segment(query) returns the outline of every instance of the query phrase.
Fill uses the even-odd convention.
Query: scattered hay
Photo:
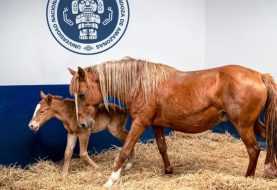
[[[162,190],[196,190],[208,189],[213,190],[234,190],[247,189],[256,190],[265,189],[269,190],[277,189],[277,179],[266,179],[262,177],[263,171],[263,164],[265,156],[265,151],[261,152],[255,178],[247,178],[243,177],[247,167],[248,161],[248,156],[245,148],[242,142],[227,135],[223,135],[208,132],[197,135],[190,135],[179,133],[175,133],[170,137],[167,138],[169,156],[174,168],[174,175],[163,175],[163,165],[155,144],[140,144],[136,146],[136,157],[134,167],[129,171],[124,172],[122,177],[119,183],[115,185],[114,189],[129,190],[136,190],[140,189],[151,190],[157,189]],[[117,150],[111,150],[92,157],[102,168],[97,171],[88,166],[79,159],[73,159],[69,176],[64,179],[60,175],[62,165],[48,161],[41,161],[33,165],[27,170],[14,167],[0,167],[0,189],[19,190],[57,190],[75,190],[79,189],[94,190],[103,189],[102,186],[110,174],[112,169],[113,161],[118,152]]]

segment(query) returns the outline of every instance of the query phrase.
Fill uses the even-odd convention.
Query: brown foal
[[[83,128],[79,127],[77,123],[76,116],[75,105],[74,100],[68,99],[64,99],[59,96],[47,95],[41,92],[41,100],[38,104],[35,111],[32,119],[29,124],[29,127],[34,131],[38,131],[43,124],[49,120],[54,117],[62,121],[63,125],[67,132],[67,143],[64,155],[64,163],[62,173],[65,177],[68,173],[70,162],[77,139],[79,140],[80,152],[80,157],[86,162],[90,165],[96,168],[98,167],[96,163],[89,157],[87,150],[89,139],[91,133],[96,133],[105,129],[108,129],[110,133],[121,141],[124,142],[128,133],[124,129],[127,117],[126,118],[126,113],[112,111],[108,112],[104,109],[99,109],[98,111],[92,110],[91,113],[95,119],[92,123],[91,127]],[[131,167],[131,159],[127,166],[126,164],[127,169]]]
[[[162,127],[169,127],[175,130],[187,133],[198,133],[210,129],[223,118],[226,117],[235,127],[240,135],[241,139],[245,145],[249,156],[249,163],[245,176],[253,176],[255,172],[260,150],[256,140],[255,133],[260,113],[265,109],[265,118],[266,138],[268,146],[265,164],[265,175],[272,176],[277,176],[276,160],[277,156],[277,89],[272,77],[244,67],[236,65],[231,65],[205,70],[190,72],[183,72],[162,64],[151,63],[146,61],[129,58],[116,61],[111,61],[83,69],[79,67],[77,72],[70,70],[73,76],[70,86],[70,91],[75,97],[76,105],[80,105],[76,113],[80,116],[77,122],[86,126],[93,116],[87,111],[101,103],[105,104],[107,96],[113,96],[118,98],[125,103],[133,120],[132,125],[120,154],[116,161],[113,172],[105,186],[109,188],[120,178],[121,169],[123,164],[132,151],[140,136],[148,125],[158,126],[155,129],[156,138],[160,152],[164,162],[165,171],[171,168],[167,153],[166,143],[162,131]]]

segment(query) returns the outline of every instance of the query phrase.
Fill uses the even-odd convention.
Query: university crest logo
[[[81,54],[89,55],[103,52],[113,47],[123,36],[127,28],[129,20],[129,8],[127,0],[48,0],[47,9],[47,23],[52,34],[58,43],[70,51]]]

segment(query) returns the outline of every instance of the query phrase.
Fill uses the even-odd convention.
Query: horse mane
[[[68,98],[67,97],[65,98],[62,96],[58,95],[54,95],[49,93],[48,96],[51,96],[52,99],[63,101],[68,102],[74,102],[74,99]]]
[[[62,96],[54,95],[52,95],[52,98],[60,100],[64,99],[63,98]]]
[[[125,104],[126,104],[128,100],[138,93],[138,92],[142,94],[144,101],[148,101],[148,99],[155,91],[160,83],[168,78],[169,74],[173,72],[175,69],[166,65],[154,63],[151,63],[145,60],[140,60],[129,57],[122,58],[124,59],[113,61],[108,61],[91,67],[91,69],[97,73],[105,107],[108,109],[108,97],[114,97],[118,99]]]
[[[51,96],[51,98],[58,100],[62,100],[64,98],[62,96],[56,95],[54,95],[49,93],[46,95]]]
[[[64,98],[63,101],[66,102],[71,102],[75,103],[74,100],[75,99],[69,98]]]

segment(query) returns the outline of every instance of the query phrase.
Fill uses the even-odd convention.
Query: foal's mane
[[[61,97],[63,96],[49,94],[53,100],[56,100],[64,102],[73,102],[74,104],[74,99],[68,98]]]
[[[63,97],[58,95],[51,95],[52,98],[58,100],[63,100]]]
[[[156,63],[152,63],[145,60],[136,59],[129,57],[122,58],[124,59],[113,61],[108,61],[101,64],[95,65],[89,68],[86,68],[86,70],[90,69],[98,74],[99,82],[103,99],[104,104],[107,109],[108,107],[108,97],[114,97],[118,99],[122,102],[126,104],[129,98],[132,98],[132,96],[137,94],[138,92],[142,94],[144,101],[147,101],[150,96],[154,93],[160,83],[168,78],[169,74],[176,70],[175,69],[166,65]],[[73,85],[79,83],[73,79],[72,82]],[[78,92],[74,90],[73,92]]]

